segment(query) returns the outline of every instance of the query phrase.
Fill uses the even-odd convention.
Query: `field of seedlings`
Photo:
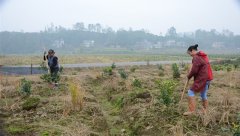
[[[51,78],[48,74],[40,75],[17,76],[11,75],[1,75],[0,90],[0,135],[3,134],[13,136],[79,136],[106,136],[110,135],[133,136],[229,136],[231,135],[240,136],[240,59],[233,60],[213,62],[213,69],[214,79],[211,83],[210,89],[208,93],[209,105],[208,113],[204,114],[201,111],[202,107],[199,95],[196,95],[197,111],[194,115],[188,117],[181,115],[188,109],[187,98],[187,92],[185,92],[183,100],[180,103],[181,94],[183,90],[188,70],[190,69],[190,65],[184,63],[168,65],[155,65],[120,67],[114,64],[108,67],[100,68],[87,68],[63,69],[61,73],[56,78],[59,82],[58,86],[54,87],[49,83]],[[194,81],[190,80],[190,84]]]

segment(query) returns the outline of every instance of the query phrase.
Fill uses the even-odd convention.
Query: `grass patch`
[[[7,133],[11,134],[12,135],[19,135],[26,134],[32,131],[32,128],[28,126],[27,126],[24,124],[10,124],[9,127],[8,125],[6,129],[5,129]]]

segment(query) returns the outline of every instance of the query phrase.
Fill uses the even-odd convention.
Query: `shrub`
[[[220,71],[221,69],[219,65],[213,65],[212,67],[214,71]]]
[[[44,74],[39,77],[45,82],[49,82],[48,83],[52,82],[52,78],[50,74]]]
[[[186,63],[182,60],[179,64],[181,67],[182,68],[184,68],[186,65]]]
[[[180,73],[179,68],[175,62],[174,64],[172,64],[173,78],[180,78]]]
[[[40,69],[45,70],[43,71],[48,71],[48,68],[45,62],[46,61],[42,61],[42,63],[40,65]]]
[[[159,99],[164,105],[168,106],[172,103],[174,102],[174,98],[173,93],[176,86],[177,85],[175,81],[171,80],[166,80],[162,81],[157,81],[158,87],[159,85],[160,93]]]
[[[64,66],[60,66],[59,71],[61,73],[62,73],[64,68],[62,67]]]
[[[60,73],[56,73],[58,74],[51,74],[52,80],[54,82],[59,82],[60,80]]]
[[[120,74],[121,78],[126,79],[128,78],[128,74],[126,73],[124,69],[121,69],[117,72]]]
[[[132,85],[135,87],[137,87],[141,88],[142,86],[142,84],[140,80],[138,79],[133,79]]]
[[[113,71],[112,67],[107,67],[103,69],[103,74],[105,75],[109,75],[107,76],[113,75],[113,73],[112,69]]]
[[[112,63],[111,68],[113,69],[117,68],[116,67],[115,63]]]
[[[232,71],[232,67],[231,66],[227,66],[226,70],[227,68],[227,72],[228,72]]]
[[[32,82],[27,80],[24,78],[20,80],[20,92],[24,94],[25,95],[30,95],[31,91],[31,86]]]
[[[28,110],[35,109],[38,105],[40,103],[40,99],[35,97],[30,97],[29,99],[28,97],[22,105],[22,109],[24,110]]]
[[[51,83],[52,82],[59,82],[60,80],[60,74],[59,73],[57,74],[44,74],[39,77],[45,82]]]
[[[83,90],[81,90],[79,86],[73,83],[69,83],[69,87],[71,94],[71,99],[72,105],[75,110],[81,110],[83,106],[83,102],[84,94]]]
[[[132,66],[130,69],[130,70],[133,74],[136,70],[138,68],[136,66]]]
[[[235,70],[240,66],[237,64],[235,64],[233,65]]]
[[[162,65],[160,64],[157,65],[157,66],[159,70],[165,71],[164,70],[164,69]]]
[[[233,123],[233,125],[232,130],[234,134],[234,136],[239,136],[240,134],[240,111],[237,115],[237,118],[235,123]]]

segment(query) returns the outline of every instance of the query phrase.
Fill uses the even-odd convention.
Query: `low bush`
[[[124,69],[119,69],[118,73],[119,73],[122,79],[127,79],[128,78],[128,74],[126,73]]]
[[[114,69],[116,68],[116,64],[114,63],[112,63],[111,68]]]
[[[112,67],[107,67],[103,69],[103,74],[108,76],[113,75],[113,71]]]
[[[48,83],[55,82],[59,82],[60,80],[60,74],[59,73],[57,74],[44,74],[39,77],[43,80],[43,81]]]
[[[22,109],[24,110],[28,110],[35,109],[38,105],[40,103],[40,99],[36,97],[29,97],[29,99],[28,97],[22,105]]]
[[[226,67],[227,71],[228,72],[232,71],[232,66],[228,66]]]
[[[173,78],[180,78],[180,73],[179,68],[175,62],[174,64],[172,64]]]
[[[52,78],[50,74],[44,74],[39,77],[45,82],[49,82],[48,83],[52,82]]]
[[[130,69],[131,72],[134,73],[136,71],[137,67],[138,66],[132,66]]]
[[[132,84],[135,88],[136,87],[141,88],[142,86],[142,84],[140,80],[138,79],[133,79]]]
[[[162,65],[160,64],[157,65],[158,69],[159,70],[164,71],[164,69]]]
[[[174,102],[174,97],[173,93],[175,88],[177,84],[174,80],[166,80],[162,81],[156,81],[157,85],[158,84],[160,92],[159,99],[160,102],[167,106],[168,106],[172,103]]]
[[[41,61],[43,62],[40,64],[40,69],[45,70],[43,71],[48,71],[48,69],[47,65],[45,61]]]
[[[31,94],[31,90],[32,82],[27,80],[24,78],[20,80],[20,86],[19,90],[20,88],[20,93],[24,94],[25,95],[30,95]]]

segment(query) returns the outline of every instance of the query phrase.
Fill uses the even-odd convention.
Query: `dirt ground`
[[[214,79],[211,83],[210,89],[208,93],[209,103],[209,109],[207,114],[201,113],[201,101],[199,97],[196,97],[197,105],[197,110],[196,114],[189,117],[182,116],[182,113],[187,110],[187,93],[185,93],[183,101],[179,103],[180,96],[186,81],[186,76],[187,70],[184,68],[180,68],[181,77],[177,79],[173,79],[171,65],[165,65],[162,70],[157,66],[149,65],[151,66],[116,67],[111,74],[104,72],[104,68],[88,69],[65,69],[61,76],[60,83],[58,87],[53,88],[47,83],[40,79],[40,75],[24,76],[1,76],[0,89],[0,120],[0,128],[6,135],[21,136],[39,136],[62,135],[73,136],[86,135],[95,136],[118,135],[137,135],[170,136],[174,135],[179,136],[213,136],[211,135],[227,136],[232,135],[237,132],[240,107],[239,103],[240,99],[240,69],[229,71],[224,70],[218,71],[214,71]],[[165,80],[175,84],[174,91],[169,105],[163,104],[163,99],[160,95],[161,88],[159,88],[159,83],[163,83]],[[23,77],[32,82],[31,91],[29,96],[24,95],[18,90],[21,88],[20,81]],[[38,104],[27,110],[22,107],[28,98],[38,98]],[[77,85],[77,91],[70,90],[70,84]],[[121,77],[120,71],[124,71],[123,73],[127,75],[127,78]],[[4,123],[3,127],[1,123]]]

